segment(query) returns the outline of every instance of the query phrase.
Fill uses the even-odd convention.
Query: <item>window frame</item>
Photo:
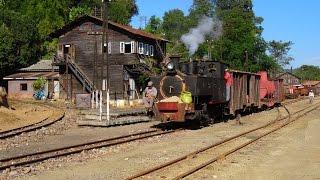
[[[123,54],[125,53],[125,44],[124,43],[126,42],[120,42],[120,53]]]
[[[139,42],[138,51],[138,53],[142,55],[143,53],[144,55],[144,43],[143,42]]]
[[[20,91],[28,91],[28,84],[26,83],[20,83]],[[26,88],[24,90],[23,86],[24,87]],[[25,85],[26,86],[24,86],[24,85]]]
[[[144,44],[144,55],[149,56],[149,45],[148,44]]]
[[[154,55],[154,47],[155,46],[151,45],[149,47],[150,51],[149,49],[150,53],[150,57],[151,55],[153,58]]]

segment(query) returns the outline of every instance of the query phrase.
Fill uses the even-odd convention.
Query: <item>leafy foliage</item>
[[[46,80],[44,77],[39,77],[37,80],[36,79],[32,85],[34,91],[38,91],[43,89],[44,88],[47,81]]]
[[[72,21],[76,19],[78,17],[84,15],[91,15],[92,13],[92,9],[90,7],[86,6],[75,6],[77,7],[73,7],[70,9],[69,16],[69,20]]]
[[[115,1],[112,1],[109,6],[109,18],[114,21],[119,23],[122,24],[128,25],[131,21],[131,19],[133,16],[138,14],[138,8],[135,0],[119,0]]]
[[[303,80],[320,80],[320,68],[319,66],[307,65],[302,65],[302,66],[294,70],[294,74],[301,78]]]
[[[274,40],[269,42],[269,46],[268,49],[271,55],[277,62],[280,66],[284,68],[285,66],[290,64],[290,63],[293,59],[294,58],[289,55],[288,54],[293,44],[291,41],[284,42],[282,41],[276,41]]]
[[[40,37],[36,27],[35,26],[36,22],[31,18],[25,15],[3,8],[1,9],[3,13],[0,13],[0,66],[1,72],[0,76],[2,77],[12,71],[18,68],[24,67],[30,63],[35,63],[40,55],[40,50],[41,50],[39,45],[40,41]]]
[[[162,29],[161,30],[162,26],[161,28],[162,23],[161,19],[157,17],[154,15],[152,16],[151,17],[146,27],[145,28],[145,29],[147,32],[159,35],[161,35]]]

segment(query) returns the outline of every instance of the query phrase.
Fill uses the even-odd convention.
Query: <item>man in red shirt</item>
[[[229,101],[230,100],[231,92],[231,86],[233,82],[233,78],[232,73],[230,73],[228,69],[226,69],[224,74],[224,78],[226,85],[226,101]]]

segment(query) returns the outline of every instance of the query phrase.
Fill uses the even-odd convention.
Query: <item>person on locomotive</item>
[[[224,78],[226,85],[226,101],[229,101],[230,100],[231,92],[231,86],[233,82],[233,79],[232,74],[227,70],[229,69],[225,69]]]
[[[144,91],[144,99],[143,97],[144,106],[146,107],[148,111],[152,110],[153,105],[156,97],[157,97],[157,89],[153,86],[153,82],[151,81],[149,81],[145,90]]]

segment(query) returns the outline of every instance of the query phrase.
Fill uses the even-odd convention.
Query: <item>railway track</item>
[[[299,97],[299,98],[287,101],[282,103],[282,105],[287,105],[295,103],[300,101],[305,100],[308,98],[306,97]]]
[[[55,158],[69,155],[79,153],[83,151],[88,150],[95,149],[103,147],[108,147],[125,143],[143,139],[156,136],[172,133],[180,130],[161,131],[159,130],[154,130],[121,136],[113,138],[103,139],[96,141],[88,142],[80,144],[58,148],[44,151],[39,151],[34,153],[24,154],[17,156],[1,159],[0,160],[0,171],[12,167],[17,167],[31,164],[43,161],[51,158]],[[55,121],[50,123],[45,121],[43,121],[44,124],[38,123],[37,122],[36,126],[31,125],[22,128],[24,129],[19,128],[15,130],[11,130],[7,132],[11,136],[15,136],[11,134],[26,132],[54,123]],[[214,144],[211,148],[232,140],[232,139],[237,137],[232,137],[219,143]],[[207,150],[208,146],[207,148],[202,149],[196,153],[200,153]],[[304,109],[293,113],[296,114],[302,112]],[[178,160],[180,161],[184,159],[189,157],[189,155]],[[284,120],[290,116],[287,116],[280,119],[280,120]],[[264,126],[264,127],[268,126],[272,123],[277,122],[275,121]],[[263,127],[261,127],[250,131],[252,132]],[[247,133],[242,133],[242,136],[249,133],[250,132],[245,132]],[[0,134],[0,139],[5,135]],[[162,168],[156,167],[157,170]],[[151,173],[151,171],[146,173],[146,174]],[[145,171],[142,175],[141,176],[145,175]],[[172,162],[168,163],[172,165]],[[132,177],[128,179],[133,179]]]
[[[304,115],[320,107],[320,103],[316,103],[318,104],[308,106],[308,107],[293,113],[281,118],[278,118],[264,125],[225,139],[200,149],[155,167],[139,172],[136,174],[125,179],[129,180],[144,177],[150,179],[181,179],[190,175],[198,171],[219,160],[223,160],[227,156],[247,146],[272,133],[286,126],[295,121]],[[167,177],[171,175],[174,177]]]
[[[162,130],[152,130],[148,131],[112,138],[102,139],[97,141],[87,142],[86,143],[69,146],[43,151],[27,154],[20,155],[18,156],[0,159],[0,171],[12,167],[17,167],[31,164],[43,161],[51,158],[55,158],[69,155],[82,152],[82,151],[112,146],[130,142],[147,138],[161,135],[173,133],[180,130],[160,131]]]
[[[0,132],[0,139],[3,139],[15,136],[24,133],[32,131],[39,129],[43,128],[41,127],[46,127],[59,121],[62,120],[65,115],[65,113],[63,112],[57,117],[53,119],[50,118],[50,116],[46,118],[39,122],[21,127],[12,129],[5,131]],[[37,104],[40,105],[41,105],[45,107],[52,108],[61,109],[61,108],[49,105],[41,104]]]

